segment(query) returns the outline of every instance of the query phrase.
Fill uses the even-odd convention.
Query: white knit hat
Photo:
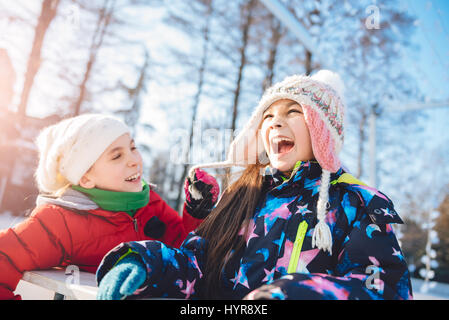
[[[318,224],[316,225],[312,239],[312,245],[331,253],[332,238],[329,226],[325,222],[328,203],[328,190],[330,183],[330,173],[338,170],[341,166],[338,154],[342,148],[344,137],[344,84],[338,74],[328,70],[321,70],[312,76],[298,75],[290,76],[266,90],[258,105],[243,129],[231,143],[227,159],[221,162],[202,164],[191,167],[190,174],[197,168],[214,168],[236,166],[246,166],[258,162],[262,164],[268,164],[269,160],[266,154],[259,128],[265,110],[277,100],[288,99],[295,101],[302,106],[306,123],[310,133],[314,156],[323,169],[317,209]]]
[[[43,129],[36,140],[39,151],[39,163],[35,175],[40,192],[54,193],[69,184],[78,185],[81,178],[91,167],[112,142],[125,133],[130,133],[129,129],[125,123],[115,117],[99,114],[86,114],[75,117],[66,119],[56,124]]]

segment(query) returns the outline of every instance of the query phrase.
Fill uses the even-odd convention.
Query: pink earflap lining
[[[328,128],[318,113],[313,108],[308,105],[302,105],[304,112],[305,118],[309,131],[311,139],[313,152],[316,159],[318,161],[322,168],[331,172],[337,172],[341,165],[335,149],[335,143]]]

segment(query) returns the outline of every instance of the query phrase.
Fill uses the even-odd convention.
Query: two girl
[[[231,145],[227,161],[201,166],[208,167],[245,166],[245,171],[223,193],[219,202],[201,225],[187,237],[179,249],[157,241],[136,241],[120,244],[105,256],[97,272],[98,299],[122,299],[128,297],[155,297],[212,299],[412,299],[411,281],[407,266],[391,225],[402,222],[389,198],[379,191],[360,182],[342,168],[338,156],[344,137],[343,119],[344,113],[343,84],[338,75],[323,69],[314,76],[292,76],[268,89],[247,124]]]
[[[181,218],[176,211],[169,207],[142,177],[142,159],[128,128],[122,121],[110,116],[94,114],[88,114],[64,120],[43,130],[37,140],[39,152],[39,164],[35,175],[40,192],[36,207],[29,218],[15,227],[0,231],[0,299],[21,299],[14,291],[24,271],[76,264],[81,270],[95,272],[103,256],[114,247],[123,242],[135,240],[159,240],[173,247],[179,247],[189,232],[196,228],[211,209],[216,198],[210,198],[200,208],[190,196],[188,189],[200,184],[195,189],[201,196],[201,191],[207,190],[207,194],[218,193],[218,185],[204,172],[197,170],[197,175],[186,182],[187,199]]]

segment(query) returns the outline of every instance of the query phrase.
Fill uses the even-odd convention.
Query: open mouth
[[[141,174],[139,173],[137,173],[125,179],[125,181],[129,182],[133,182],[140,181]]]
[[[290,152],[293,148],[295,144],[293,140],[287,137],[275,137],[271,139],[271,150],[273,154],[281,155]]]

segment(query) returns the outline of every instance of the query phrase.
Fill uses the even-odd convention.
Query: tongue
[[[280,144],[279,142],[278,149],[279,153],[285,153],[291,150],[292,149],[294,144],[291,142],[281,142]]]

